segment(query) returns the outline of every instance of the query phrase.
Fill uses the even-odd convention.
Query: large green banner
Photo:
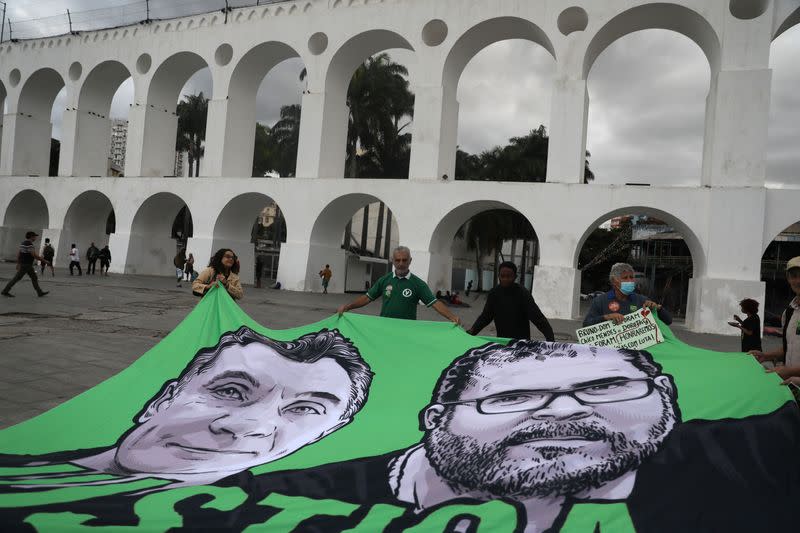
[[[288,330],[269,330],[250,319],[223,290],[212,290],[171,334],[124,371],[79,396],[31,420],[0,432],[0,531],[157,531],[206,530],[290,532],[471,532],[796,531],[800,490],[800,413],[789,392],[749,356],[701,350],[680,342],[664,324],[659,325],[666,341],[643,352],[573,344],[472,337],[453,324],[396,320],[351,314]]]

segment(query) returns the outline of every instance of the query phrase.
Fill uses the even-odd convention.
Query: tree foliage
[[[506,146],[496,146],[477,155],[458,150],[456,156],[456,179],[467,180],[505,181],[520,182],[545,182],[547,173],[547,162],[549,139],[545,125],[541,125],[524,136],[511,138]],[[584,183],[594,180],[594,174],[589,168],[589,160],[590,154],[587,150],[586,155]]]
[[[187,152],[189,166],[188,177],[199,176],[200,160],[204,152],[203,144],[206,134],[206,122],[208,111],[208,100],[201,91],[198,95],[184,95],[177,108],[178,123],[176,145],[176,151]]]

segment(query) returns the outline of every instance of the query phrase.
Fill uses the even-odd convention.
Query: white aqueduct
[[[311,290],[321,264],[330,263],[335,273],[330,289],[342,291],[345,253],[341,246],[344,224],[366,203],[382,200],[394,213],[402,242],[413,250],[415,272],[438,288],[450,285],[452,239],[459,225],[488,208],[508,208],[525,215],[540,240],[540,260],[535,269],[534,295],[547,316],[565,318],[578,313],[578,254],[589,233],[602,222],[620,213],[649,213],[672,224],[685,236],[694,260],[686,324],[695,331],[729,333],[725,321],[744,295],[764,300],[759,261],[770,240],[799,218],[800,187],[769,188],[764,181],[771,75],[768,65],[771,41],[800,20],[799,0],[678,0],[667,2],[624,0],[301,0],[233,11],[227,21],[218,13],[0,46],[0,102],[5,99],[0,160],[0,245],[14,247],[25,229],[35,229],[55,242],[60,258],[71,241],[86,242],[104,234],[107,213],[115,212],[117,231],[110,236],[114,272],[158,274],[168,273],[175,248],[169,232],[176,212],[186,204],[194,219],[194,233],[188,245],[201,258],[223,243],[243,253],[244,274],[252,278],[250,227],[260,209],[271,199],[277,202],[286,217],[287,241],[282,249],[278,278],[288,290]],[[588,105],[587,75],[599,54],[614,41],[634,31],[652,28],[672,30],[689,37],[702,49],[710,65],[711,83],[707,99],[702,171],[693,187],[583,185]],[[486,46],[505,39],[526,39],[544,47],[555,60],[547,183],[459,182],[441,179],[454,173],[459,104],[455,95],[460,75],[471,58]],[[414,53],[411,87],[416,96],[409,180],[343,179],[347,125],[345,96],[352,73],[369,55],[397,47]],[[262,79],[275,65],[291,57],[300,57],[308,70],[308,87],[302,98],[302,118],[296,179],[250,178],[254,138],[256,92]],[[179,92],[189,77],[206,66],[214,79],[202,178],[164,178],[172,173]],[[109,107],[118,86],[131,76],[134,84],[124,178],[96,178],[105,173],[109,139]],[[66,85],[59,177],[47,177],[52,105],[57,94]]]

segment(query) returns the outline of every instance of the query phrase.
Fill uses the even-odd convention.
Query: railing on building
[[[57,15],[21,20],[15,20],[7,13],[0,36],[0,41],[15,41],[44,38],[119,27],[137,24],[147,24],[151,22],[221,11],[226,17],[226,22],[231,9],[260,6],[288,2],[292,0],[137,0],[126,4],[81,11],[65,10]]]

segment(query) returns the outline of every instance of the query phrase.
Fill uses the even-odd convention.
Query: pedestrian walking
[[[465,296],[468,297],[472,289],[473,285],[473,280],[469,280],[465,292]]]
[[[195,280],[192,285],[193,294],[203,297],[209,289],[213,287],[215,283],[219,282],[233,299],[237,300],[243,298],[243,291],[238,273],[240,265],[235,253],[230,249],[223,248],[217,251],[211,260],[208,267],[203,270]]]
[[[90,246],[87,250],[86,254],[87,264],[87,275],[91,275],[95,274],[96,270],[96,263],[98,259],[99,253],[100,250],[96,247],[94,242],[91,242]]]
[[[107,243],[100,251],[98,257],[100,261],[101,275],[108,276],[108,272],[111,260],[111,252]]]
[[[328,294],[328,287],[330,280],[332,276],[332,272],[329,264],[326,264],[324,268],[319,272],[319,276],[320,276],[322,280],[323,294]]]
[[[484,309],[471,328],[466,331],[472,335],[476,335],[493,320],[495,325],[498,337],[517,339],[530,339],[530,322],[534,324],[545,337],[547,341],[554,342],[554,334],[550,324],[534,300],[530,292],[516,282],[517,268],[514,263],[507,261],[499,264],[499,285],[493,288],[488,294]]]
[[[39,297],[45,296],[50,291],[44,291],[40,288],[34,264],[35,260],[44,261],[44,257],[37,255],[34,243],[37,236],[39,235],[32,231],[26,232],[25,239],[20,244],[17,255],[16,274],[7,284],[0,294],[7,297],[15,297],[10,292],[11,288],[21,279],[27,274],[30,278],[33,286]]]
[[[73,268],[77,267],[79,277],[82,276],[82,272],[80,262],[80,257],[79,250],[74,242],[71,246],[70,255],[69,253],[70,261],[69,268],[71,277],[74,273]]]
[[[460,318],[451,312],[445,304],[436,298],[427,284],[422,280],[410,272],[411,254],[409,248],[400,245],[393,251],[392,256],[394,271],[386,274],[373,284],[366,294],[361,296],[349,303],[341,306],[336,310],[340,316],[345,312],[362,307],[377,299],[382,297],[381,317],[416,320],[418,302],[422,301],[426,306],[431,307],[448,320],[456,324],[461,324]]]
[[[193,267],[195,260],[192,253],[189,253],[189,255],[184,266],[183,272],[185,276],[185,281],[192,281],[192,277]]]
[[[747,316],[743,321],[738,314],[733,315],[734,321],[728,322],[729,325],[735,327],[741,331],[741,352],[748,352],[755,350],[762,350],[761,327],[760,319],[758,315],[759,303],[755,300],[749,298],[741,300],[740,304],[741,312]]]
[[[44,260],[40,261],[41,271],[41,275],[44,275],[45,270],[48,265],[54,278],[54,270],[53,261],[55,253],[54,247],[51,244],[49,238],[46,238],[42,251],[41,255]]]
[[[800,367],[800,312],[797,311],[800,307],[800,256],[788,260],[786,268],[786,277],[790,287],[796,296],[790,301],[782,315],[782,346],[776,350],[765,352],[756,349],[748,351],[761,362],[770,361],[774,362],[783,360],[787,367]]]
[[[176,255],[173,262],[174,262],[175,270],[177,281],[177,287],[182,287],[181,282],[183,278],[185,264],[186,262],[186,248],[181,248],[179,252]]]

